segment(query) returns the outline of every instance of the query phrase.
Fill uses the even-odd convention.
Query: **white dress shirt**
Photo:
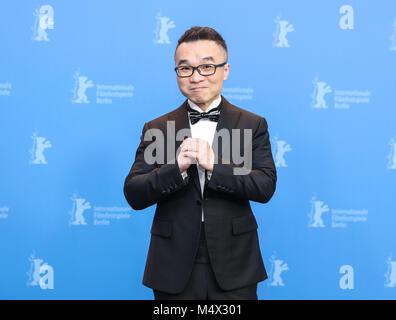
[[[190,125],[192,138],[199,138],[207,141],[211,147],[216,129],[218,123],[210,120],[206,118],[204,118],[192,125],[189,119]],[[201,187],[202,197],[203,193],[205,181],[205,171],[197,162],[197,169]],[[221,101],[221,94],[210,105],[205,112],[209,112],[212,109],[218,107]],[[200,112],[200,113],[204,112],[200,107],[190,100],[187,100],[191,108]],[[210,179],[211,175],[211,171],[207,171],[208,179]],[[202,221],[204,221],[204,213],[202,207]],[[185,173],[183,176],[187,175]]]

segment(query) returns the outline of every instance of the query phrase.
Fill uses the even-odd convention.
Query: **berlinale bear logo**
[[[391,42],[390,49],[392,51],[396,51],[396,19],[394,19],[392,25],[393,28],[393,32],[390,38]]]
[[[270,257],[270,261],[272,265],[270,273],[270,280],[268,284],[270,286],[285,286],[285,285],[281,276],[282,272],[289,270],[287,263],[284,263],[284,261],[280,259],[276,259],[274,254]]]
[[[38,136],[37,130],[36,132],[34,132],[32,137],[33,141],[33,146],[31,150],[29,151],[31,155],[30,164],[47,164],[46,158],[45,158],[44,154],[44,150],[52,147],[51,143],[47,138]]]
[[[279,16],[277,16],[275,20],[276,26],[276,30],[273,35],[274,36],[274,40],[273,47],[283,47],[287,48],[291,47],[286,37],[286,35],[290,32],[295,31],[295,30],[292,24],[289,24],[289,22],[285,20],[281,20]]]
[[[35,253],[32,253],[28,259],[30,262],[30,269],[27,273],[29,278],[26,286],[40,286],[40,288],[45,290],[48,289],[54,289],[54,270],[52,266],[48,265],[48,263],[41,259],[35,257]]]
[[[311,211],[309,215],[310,220],[309,225],[309,227],[313,227],[315,228],[319,227],[321,228],[325,227],[322,217],[323,213],[328,212],[330,210],[327,204],[326,203],[325,205],[323,201],[316,200],[316,196],[312,196],[314,197],[310,200],[311,206]]]
[[[314,86],[314,91],[311,97],[312,97],[312,101],[311,106],[314,108],[323,109],[327,109],[328,107],[324,98],[326,94],[332,92],[331,88],[327,83],[323,81],[319,81],[317,77],[316,76],[313,82]]]
[[[34,26],[33,27],[33,41],[49,41],[48,35],[46,31],[46,30],[50,29],[54,29],[54,10],[52,6],[48,5],[43,5],[38,10],[37,8],[33,14],[36,17]]]
[[[387,260],[388,269],[385,275],[386,279],[385,283],[385,287],[390,288],[396,287],[396,261],[392,261],[392,259],[391,255],[390,255]]]
[[[286,161],[284,157],[285,153],[288,152],[292,151],[290,144],[287,144],[287,142],[283,140],[279,140],[276,136],[274,139],[274,145],[275,163],[276,167],[287,167]]]
[[[71,225],[87,225],[87,224],[83,215],[84,211],[88,209],[92,209],[90,204],[87,200],[83,198],[79,198],[75,192],[70,199],[73,201],[73,205],[72,210],[68,213],[71,215],[71,219],[69,223]]]
[[[390,152],[388,156],[388,163],[387,168],[395,170],[396,168],[396,144],[395,139],[392,138],[389,143],[390,147]]]
[[[157,26],[154,32],[155,34],[154,43],[159,44],[171,44],[170,39],[168,35],[168,30],[176,27],[175,23],[168,17],[165,17],[161,16],[161,12],[159,12],[155,17],[157,21]]]
[[[90,103],[90,102],[87,97],[86,92],[87,89],[93,87],[94,85],[92,81],[93,80],[88,80],[88,77],[80,75],[80,71],[76,71],[73,77],[75,80],[75,85],[73,91],[73,97],[72,102],[75,103],[86,103],[86,104]]]

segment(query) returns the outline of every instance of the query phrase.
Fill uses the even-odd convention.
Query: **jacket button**
[[[202,201],[198,199],[199,200],[196,200],[197,205],[201,205],[202,203]]]

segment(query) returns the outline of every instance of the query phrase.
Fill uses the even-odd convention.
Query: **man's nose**
[[[196,68],[193,73],[191,77],[190,78],[190,82],[199,82],[205,79],[205,77],[199,74],[198,70]]]

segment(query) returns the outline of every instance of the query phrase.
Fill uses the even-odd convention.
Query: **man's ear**
[[[225,65],[224,68],[224,75],[223,80],[227,80],[229,73],[230,68],[230,64],[229,63]]]

